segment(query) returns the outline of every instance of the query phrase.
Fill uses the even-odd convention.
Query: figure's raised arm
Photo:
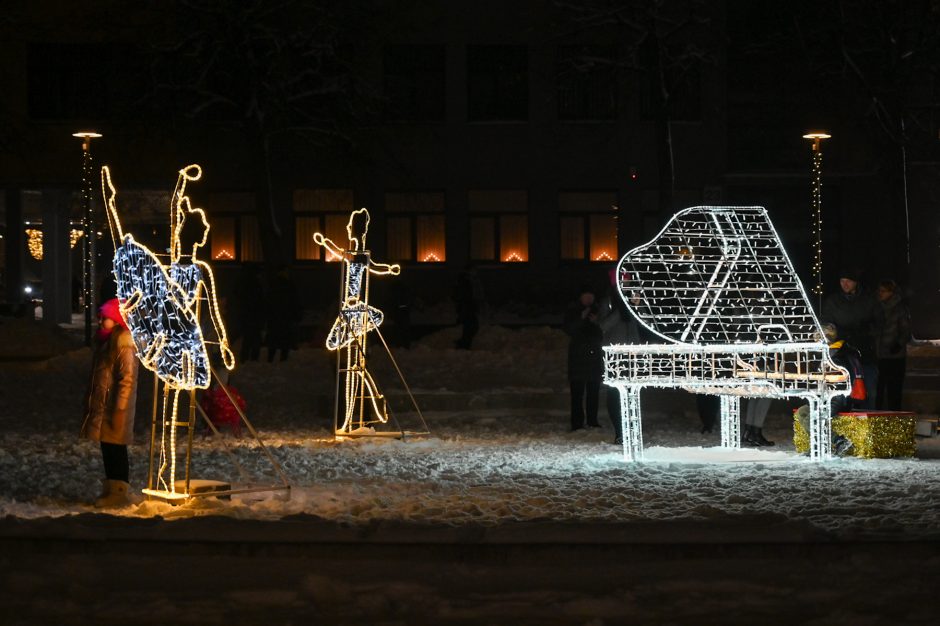
[[[401,269],[399,264],[385,264],[376,262],[370,259],[370,264],[369,271],[374,274],[381,275],[399,275]]]
[[[326,237],[320,232],[316,232],[313,236],[314,242],[318,245],[322,246],[335,255],[341,257],[345,251],[336,244],[330,239]]]
[[[220,312],[216,294],[216,288],[212,271],[204,261],[199,260],[195,262],[201,267],[203,274],[209,280],[208,284],[203,280],[199,282],[206,293],[206,298],[210,314],[210,319],[215,329],[219,342],[219,347],[222,359],[227,370],[233,370],[235,363],[234,355],[229,347],[225,325]]]
[[[103,166],[101,172],[103,197],[107,208],[107,212],[108,222],[113,244],[115,248],[121,245],[123,240],[123,234],[116,206],[116,190],[111,181],[110,170],[108,166]]]

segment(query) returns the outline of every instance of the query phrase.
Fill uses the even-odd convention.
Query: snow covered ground
[[[90,357],[83,349],[42,361],[0,364],[0,538],[7,555],[0,554],[0,602],[16,608],[38,593],[60,599],[24,623],[309,623],[326,615],[331,623],[586,624],[673,623],[930,623],[936,603],[931,581],[940,571],[940,439],[919,439],[918,458],[882,460],[842,459],[819,465],[793,453],[786,407],[777,406],[764,431],[779,444],[769,449],[730,451],[717,448],[719,434],[702,435],[688,397],[645,396],[646,462],[625,464],[608,427],[569,433],[564,403],[565,336],[547,327],[515,331],[485,327],[473,351],[452,350],[455,328],[432,335],[395,355],[420,400],[450,397],[449,409],[426,412],[431,435],[402,441],[373,438],[335,443],[330,433],[334,368],[326,351],[307,346],[283,363],[248,363],[231,380],[248,401],[249,416],[292,480],[289,501],[267,494],[234,497],[230,502],[203,499],[178,507],[149,501],[105,514],[90,507],[101,471],[98,447],[76,437]],[[268,463],[248,438],[225,438],[251,477],[240,481],[219,438],[196,438],[193,476],[256,484],[275,481]],[[146,378],[138,402],[137,444],[131,448],[132,480],[139,487],[145,476],[150,402]],[[173,605],[139,568],[172,570],[180,590]],[[108,580],[111,567],[126,573],[120,597],[96,598],[94,581]],[[377,381],[394,392],[393,369],[377,360]],[[196,591],[226,587],[216,579],[222,571],[232,590],[211,598]],[[63,566],[76,570],[66,583],[51,574]],[[486,400],[517,397],[506,409]],[[838,593],[828,584],[833,580],[846,582]],[[401,415],[406,427],[416,426],[412,416]],[[895,614],[888,600],[907,607]]]

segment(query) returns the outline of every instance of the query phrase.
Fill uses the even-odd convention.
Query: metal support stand
[[[820,403],[818,398],[811,396],[809,400],[810,450],[810,458],[814,461],[825,461],[832,459],[831,418],[829,409],[830,399]]]
[[[150,498],[177,504],[199,497],[224,497],[238,494],[281,491],[286,491],[289,497],[291,486],[288,478],[281,466],[268,449],[246,415],[235,400],[227,386],[220,381],[217,373],[213,370],[213,377],[237,411],[242,422],[269,461],[278,477],[280,484],[252,487],[217,489],[199,492],[194,492],[191,487],[193,481],[190,474],[192,457],[193,438],[196,422],[195,416],[197,411],[209,428],[223,443],[224,448],[243,481],[249,481],[248,475],[238,460],[231,447],[196,401],[194,390],[190,395],[189,420],[172,422],[172,415],[163,414],[164,427],[188,429],[184,476],[182,483],[183,490],[177,491],[175,479],[168,485],[169,489],[159,489],[159,469],[154,473],[157,434],[156,430],[158,405],[156,400],[159,382],[155,378],[155,396],[150,448],[150,457],[147,488],[142,491]],[[164,396],[168,396],[169,389],[164,386]],[[164,402],[164,408],[169,404]]]
[[[740,396],[720,395],[720,402],[721,430],[721,446],[725,448],[736,449],[740,449],[741,445],[740,426]]]
[[[621,408],[622,433],[624,456],[626,462],[643,461],[643,443],[640,407],[640,387],[633,386],[617,387],[619,392]]]

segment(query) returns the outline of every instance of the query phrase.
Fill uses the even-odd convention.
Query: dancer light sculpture
[[[832,362],[822,328],[765,209],[758,207],[701,207],[688,208],[674,215],[655,239],[628,252],[619,262],[620,293],[627,307],[642,325],[668,343],[605,346],[605,383],[620,391],[625,459],[642,460],[640,391],[645,387],[676,388],[721,396],[722,446],[739,448],[739,402],[741,397],[805,398],[811,409],[811,458],[823,461],[831,456],[829,407],[832,397],[850,393],[848,372]]]
[[[313,236],[315,242],[326,249],[328,259],[331,255],[343,261],[339,315],[332,326],[326,340],[328,350],[339,352],[336,407],[334,418],[334,433],[338,436],[364,434],[371,424],[386,424],[389,416],[385,400],[368,369],[367,335],[370,331],[377,330],[384,320],[383,312],[369,304],[369,275],[399,275],[401,267],[397,264],[387,264],[375,262],[365,244],[371,216],[366,208],[351,212],[347,225],[348,246],[344,249],[318,231]],[[343,401],[343,410],[339,408],[340,397]],[[344,388],[341,396],[339,390],[341,383]]]
[[[116,192],[107,166],[102,168],[102,184],[111,234],[115,246],[114,273],[121,310],[131,332],[141,364],[154,373],[163,386],[159,465],[145,493],[168,499],[187,498],[190,494],[178,490],[176,476],[179,399],[180,392],[208,388],[212,378],[208,346],[217,346],[223,366],[230,371],[235,363],[218,303],[214,276],[210,267],[197,256],[208,239],[209,225],[202,209],[192,207],[186,192],[187,183],[201,179],[201,167],[190,165],[180,170],[170,209],[170,246],[168,255],[158,255],[123,231],[116,205]],[[201,235],[185,255],[180,237],[186,220],[191,220],[201,227]],[[203,305],[207,306],[214,338],[207,339],[200,324]],[[190,395],[190,440],[194,421],[195,402]],[[186,474],[188,483],[189,458],[187,450]]]

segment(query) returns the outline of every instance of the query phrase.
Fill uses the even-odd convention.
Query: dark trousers
[[[702,423],[702,432],[711,432],[718,420],[720,412],[720,397],[713,395],[699,394],[695,394],[696,405],[700,419]]]
[[[878,362],[867,362],[862,364],[866,394],[866,399],[855,403],[858,409],[871,409],[876,407],[879,376],[879,369]]]
[[[622,442],[622,416],[619,390],[611,387],[606,388],[606,403],[608,414],[613,426],[615,438],[615,442]]]
[[[876,401],[876,409],[901,410],[902,404],[902,397],[906,366],[906,358],[899,358],[895,359],[879,359]]]
[[[456,349],[462,349],[469,350],[473,340],[479,329],[479,318],[475,315],[469,315],[461,318],[462,322],[462,332],[461,336],[456,342]]]
[[[100,442],[105,473],[105,477],[110,480],[116,480],[125,482],[129,482],[129,465],[128,454],[126,445]]]
[[[588,426],[599,426],[597,419],[601,380],[596,378],[591,380],[570,380],[571,400],[571,428],[574,430],[585,427],[585,418]]]

